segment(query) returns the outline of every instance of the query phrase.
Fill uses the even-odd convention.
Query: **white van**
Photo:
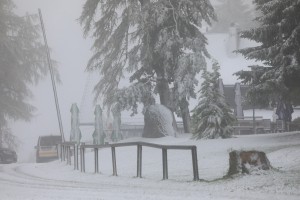
[[[38,163],[43,162],[47,162],[52,161],[56,159],[58,159],[58,144],[62,142],[62,137],[59,135],[49,135],[47,136],[40,136],[38,140],[37,146],[35,147],[36,149],[36,162]]]

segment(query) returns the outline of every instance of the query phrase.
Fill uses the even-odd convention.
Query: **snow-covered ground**
[[[64,162],[57,161],[39,164],[21,163],[6,165],[0,165],[0,199],[6,200],[49,199],[94,199],[102,200],[137,199],[164,199],[169,200],[214,199],[218,200],[233,199],[241,199],[250,200],[255,199],[266,200],[270,199],[287,200],[300,199],[300,132],[282,133],[258,135],[239,136],[230,139],[202,140],[190,140],[190,135],[181,135],[176,138],[170,137],[155,139],[132,138],[128,141],[142,141],[163,144],[197,145],[199,172],[201,181],[192,181],[193,177],[190,151],[168,150],[169,180],[162,180],[162,163],[161,150],[143,147],[143,167],[142,172],[143,178],[136,178],[136,147],[121,147],[116,149],[118,176],[112,176],[111,155],[110,149],[102,149],[99,154],[100,174],[94,174],[93,161],[93,152],[86,152],[86,173],[77,172],[73,166],[68,165]],[[223,178],[228,169],[228,153],[232,150],[258,150],[265,151],[274,169],[269,171],[263,171],[250,175],[240,175],[233,178]]]

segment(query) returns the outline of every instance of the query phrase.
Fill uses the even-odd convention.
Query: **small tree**
[[[192,112],[193,138],[198,139],[204,138],[207,139],[222,138],[226,138],[230,137],[233,131],[232,125],[236,120],[231,109],[225,101],[225,97],[220,93],[219,88],[218,80],[220,76],[219,70],[220,68],[217,62],[213,62],[213,72],[209,72],[205,69],[202,75],[203,81],[201,85],[200,94],[200,100],[198,104]]]

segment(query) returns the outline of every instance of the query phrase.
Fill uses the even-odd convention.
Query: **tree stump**
[[[230,176],[236,174],[245,173],[249,174],[253,171],[262,170],[268,170],[272,168],[268,159],[265,153],[264,152],[256,151],[233,151],[229,153],[229,167],[228,176]]]

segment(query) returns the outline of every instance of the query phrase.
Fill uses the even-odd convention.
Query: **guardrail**
[[[74,152],[75,155],[77,151],[77,155],[78,154],[78,150],[77,146],[75,142],[65,142],[60,144],[60,155],[61,161],[63,161],[67,160],[67,164],[71,165],[71,156],[72,152]],[[78,169],[78,157],[76,156],[74,156],[74,169]],[[72,150],[71,152],[71,148],[73,148],[73,151]]]
[[[137,146],[137,177],[142,178],[142,148],[143,146],[161,149],[162,151],[162,158],[163,180],[168,179],[168,167],[167,150],[191,150],[192,161],[193,173],[193,180],[195,181],[199,180],[198,166],[197,153],[197,147],[193,145],[164,145],[142,142],[135,142],[119,143],[103,145],[93,145],[82,143],[78,145],[72,142],[66,142],[61,144],[61,153],[62,151],[61,160],[64,161],[67,156],[67,164],[71,165],[71,152],[72,152],[71,148],[73,148],[74,156],[74,169],[78,169],[78,156],[79,158],[78,149],[79,147],[80,151],[80,168],[81,172],[85,172],[85,150],[89,148],[94,150],[94,165],[95,173],[99,173],[99,158],[98,153],[99,149],[104,148],[111,148],[112,158],[112,164],[113,176],[117,176],[116,148],[120,147],[131,146]]]

